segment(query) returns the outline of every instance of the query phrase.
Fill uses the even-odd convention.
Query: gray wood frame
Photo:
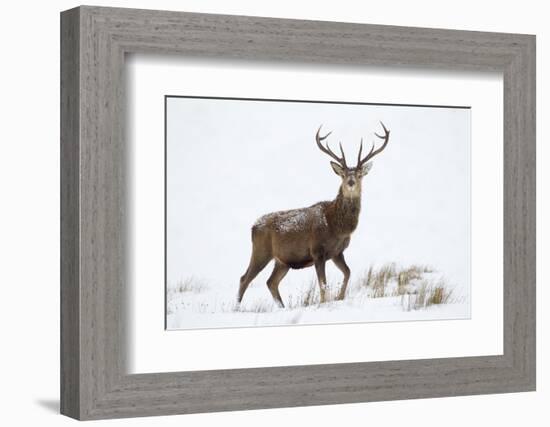
[[[187,13],[82,6],[61,13],[61,413],[79,419],[92,419],[299,406],[475,394],[527,391],[535,389],[535,36],[508,34]],[[350,65],[414,66],[456,70],[490,70],[504,73],[504,355],[456,358],[146,374],[127,374],[125,369],[126,329],[125,318],[126,254],[125,194],[124,57],[129,52],[167,53],[198,57],[236,58]]]

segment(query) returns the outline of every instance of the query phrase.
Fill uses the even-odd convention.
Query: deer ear
[[[370,170],[372,166],[372,162],[369,162],[365,164],[361,167],[361,175],[362,177],[366,175],[367,175]]]
[[[337,164],[339,163],[333,162],[331,161],[330,163],[333,169],[336,174],[342,177],[344,176],[344,171],[341,165]]]

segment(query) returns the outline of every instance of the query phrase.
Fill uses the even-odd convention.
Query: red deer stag
[[[239,304],[249,284],[271,260],[275,260],[273,272],[267,281],[268,288],[279,307],[284,307],[278,288],[280,282],[290,269],[300,269],[315,265],[320,291],[320,302],[326,302],[326,287],[325,262],[331,259],[345,276],[337,299],[344,299],[350,275],[350,270],[344,258],[344,250],[348,247],[351,234],[357,228],[361,204],[361,180],[370,170],[372,163],[368,161],[384,150],[388,143],[390,133],[381,121],[384,135],[374,134],[384,142],[375,151],[375,143],[364,158],[361,158],[363,145],[361,141],[356,168],[348,167],[341,143],[340,148],[341,157],[337,156],[328,146],[322,143],[332,132],[320,137],[320,126],[316,134],[316,142],[319,149],[333,159],[330,163],[334,171],[342,180],[337,197],[331,201],[323,201],[306,208],[274,212],[263,216],[256,221],[252,228],[252,254],[248,268],[240,280],[238,299]]]

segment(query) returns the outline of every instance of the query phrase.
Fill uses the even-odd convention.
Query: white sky
[[[371,265],[392,262],[403,264],[428,264],[445,274],[451,283],[469,293],[470,267],[470,109],[225,100],[174,98],[167,99],[167,272],[168,284],[189,276],[201,277],[214,286],[230,286],[237,292],[239,279],[247,267],[251,251],[250,228],[258,217],[272,211],[304,207],[336,196],[341,181],[329,166],[329,158],[316,147],[314,136],[319,125],[323,123],[323,133],[333,131],[328,140],[333,148],[341,141],[350,164],[354,164],[361,136],[365,137],[365,149],[374,140],[373,131],[381,132],[378,121],[382,120],[391,132],[390,142],[384,152],[374,158],[372,170],[363,180],[362,210],[358,227],[345,254],[354,279]],[[314,269],[290,271],[282,283],[282,287],[314,278]],[[253,286],[263,286],[271,270],[271,264],[253,281]],[[328,276],[341,278],[329,261]]]

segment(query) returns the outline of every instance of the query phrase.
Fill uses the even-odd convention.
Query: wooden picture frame
[[[535,37],[530,35],[493,33],[219,15],[81,6],[61,13],[61,413],[80,420],[300,406],[476,394],[528,391],[535,388]],[[125,198],[124,59],[126,53],[164,53],[202,57],[236,58],[353,65],[411,66],[455,70],[486,70],[503,72],[504,88],[504,260],[503,355],[489,356],[202,371],[143,374],[126,374],[125,278],[127,274],[126,249]]]

